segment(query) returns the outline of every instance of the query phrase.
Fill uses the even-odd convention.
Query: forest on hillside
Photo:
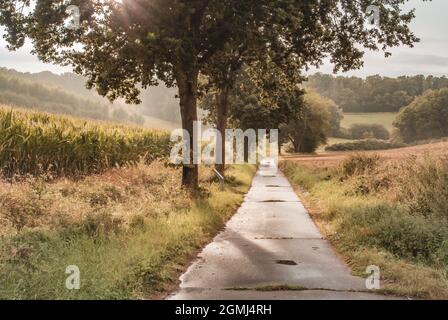
[[[17,79],[31,81],[46,86],[57,87],[73,94],[80,95],[90,100],[104,104],[110,103],[107,99],[99,95],[94,89],[90,90],[86,88],[86,83],[87,79],[79,75],[68,72],[59,75],[48,71],[36,73],[24,73],[14,70],[0,67],[0,76],[4,76]],[[140,114],[172,122],[180,122],[179,102],[176,98],[177,88],[167,88],[164,84],[157,85],[141,91],[140,97],[141,103],[138,109]],[[121,109],[126,109],[128,106],[123,101],[119,100],[113,103]],[[98,114],[104,114],[103,110],[98,110]]]
[[[82,90],[76,91],[75,87],[82,83],[74,78],[74,83],[61,81],[66,86],[56,85],[58,77],[62,80],[71,75],[69,73],[61,76],[45,72],[44,74],[55,80],[54,85],[49,81],[44,81],[31,74],[21,74],[17,72],[13,72],[0,69],[0,104],[53,113],[98,120],[104,120],[142,125],[144,124],[144,119],[139,115],[127,112],[122,107],[116,106],[112,108],[110,104],[93,96],[87,95]],[[72,87],[74,91],[66,89]]]

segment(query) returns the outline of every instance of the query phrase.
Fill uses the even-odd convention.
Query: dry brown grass
[[[181,170],[156,160],[149,165],[142,164],[114,169],[76,181],[62,178],[46,181],[45,177],[25,179],[15,183],[0,182],[0,219],[2,224],[0,242],[0,299],[113,299],[160,298],[177,285],[177,280],[194,254],[215,235],[236,211],[250,185],[255,169],[252,165],[230,166],[225,190],[220,190],[219,183],[215,181],[210,168],[201,167],[200,174],[201,191],[196,194],[187,193],[180,186]],[[72,291],[65,289],[65,267],[74,264],[80,267],[81,273],[81,289]]]
[[[111,169],[102,174],[89,176],[79,181],[63,178],[47,183],[43,177],[30,177],[16,183],[0,181],[0,234],[10,234],[35,228],[52,229],[62,226],[66,227],[78,223],[88,216],[93,216],[106,212],[122,224],[128,224],[132,217],[138,215],[147,217],[164,215],[174,211],[189,209],[191,204],[188,194],[180,187],[180,171],[169,167],[159,160],[149,165],[140,164],[117,169]]]
[[[296,189],[322,233],[333,243],[357,275],[363,276],[367,265],[379,265],[381,272],[381,284],[383,292],[426,299],[446,299],[448,295],[447,265],[448,261],[448,205],[445,201],[448,197],[448,161],[437,154],[431,155],[423,153],[397,161],[389,160],[364,154],[353,155],[338,166],[331,163],[327,166],[317,166],[294,161],[282,163],[282,168]]]
[[[427,144],[395,149],[381,151],[349,152],[324,152],[312,155],[306,155],[288,154],[283,156],[284,160],[296,161],[302,165],[306,165],[312,167],[323,167],[336,166],[349,157],[354,154],[363,154],[368,155],[377,154],[381,156],[383,160],[390,161],[397,161],[399,162],[405,160],[411,156],[422,159],[426,154],[431,154],[440,157],[448,157],[448,141],[444,141],[442,142]]]

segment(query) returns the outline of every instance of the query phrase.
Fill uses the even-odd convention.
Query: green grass
[[[343,256],[356,275],[365,276],[366,267],[370,265],[379,266],[381,271],[381,286],[382,292],[421,298],[444,299],[448,298],[448,278],[447,274],[448,252],[448,231],[446,197],[446,188],[442,187],[448,180],[448,166],[439,161],[426,160],[422,163],[412,160],[399,164],[388,164],[378,157],[372,156],[354,156],[338,167],[315,168],[291,162],[284,162],[280,165],[291,183],[305,191],[300,194],[314,220],[321,230]]]
[[[384,126],[390,133],[393,128],[392,124],[396,117],[397,113],[389,112],[382,112],[380,113],[344,113],[344,118],[341,123],[341,127],[348,128],[353,124],[380,124]]]
[[[0,219],[4,224],[1,229],[3,235],[0,240],[0,299],[134,299],[159,297],[176,288],[178,277],[198,249],[211,240],[238,208],[255,172],[255,167],[247,165],[234,166],[228,170],[229,180],[225,190],[221,192],[209,168],[203,168],[201,176],[202,193],[194,198],[179,187],[180,170],[156,162],[148,166],[143,164],[117,169],[79,181],[60,180],[49,183],[33,180],[12,185],[13,191],[5,183],[0,186],[0,201],[4,204],[0,209]],[[81,289],[68,291],[65,286],[66,276],[65,271],[68,265],[78,265],[81,275]],[[23,216],[23,224],[15,225],[13,216]]]

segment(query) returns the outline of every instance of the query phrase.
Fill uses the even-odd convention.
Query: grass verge
[[[229,182],[224,191],[220,191],[219,186],[214,180],[210,169],[203,169],[201,175],[201,194],[194,198],[182,190],[178,184],[181,171],[157,161],[149,165],[142,164],[112,170],[77,181],[62,179],[50,182],[34,178],[14,184],[0,183],[0,218],[2,222],[0,245],[0,299],[127,299],[160,298],[176,286],[178,277],[197,250],[209,241],[233,214],[239,206],[255,172],[255,167],[247,165],[235,166],[228,169]],[[65,285],[67,277],[66,268],[71,265],[77,266],[80,271],[80,290],[68,290]]]
[[[314,220],[321,230],[343,256],[356,275],[365,276],[366,267],[370,265],[379,266],[381,271],[381,292],[419,298],[436,299],[448,299],[448,245],[448,212],[446,204],[446,185],[448,181],[448,167],[445,161],[429,158],[419,161],[412,159],[399,163],[388,163],[375,156],[354,155],[339,166],[320,168],[302,165],[292,161],[282,162],[281,167],[302,198]]]

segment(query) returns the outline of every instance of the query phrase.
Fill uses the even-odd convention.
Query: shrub
[[[381,140],[387,140],[390,138],[390,134],[388,130],[382,125],[378,124],[354,124],[348,129],[352,139],[362,139],[373,138]]]
[[[34,227],[38,225],[41,217],[45,215],[46,211],[46,205],[47,201],[41,197],[40,191],[35,190],[33,185],[28,188],[24,188],[18,192],[15,190],[10,190],[0,193],[0,219],[5,218],[4,224],[9,224],[18,231],[20,231],[26,227]]]
[[[398,257],[429,262],[434,262],[437,258],[437,252],[441,252],[443,242],[448,236],[448,229],[444,226],[439,224],[435,224],[421,217],[412,216],[406,211],[395,205],[381,203],[377,205],[368,206],[351,211],[341,226],[341,232],[350,233],[359,242],[371,246],[384,249]]]
[[[378,165],[380,158],[378,155],[363,155],[360,154],[356,155],[352,155],[346,160],[342,163],[342,171],[344,176],[352,176],[356,174],[359,175],[372,170]]]
[[[334,144],[326,147],[325,150],[328,151],[353,151],[357,150],[361,151],[378,150],[384,150],[405,147],[406,145],[402,143],[392,142],[382,140],[370,139],[363,139],[365,140],[360,140],[348,142]]]
[[[421,217],[413,217],[406,213],[400,214],[400,211],[395,211],[395,214],[384,216],[383,219],[377,222],[374,233],[372,236],[373,243],[386,249],[397,256],[407,258],[414,258],[421,261],[433,262],[435,258],[435,254],[439,251],[444,239],[447,239],[448,235],[447,229],[442,225],[436,224]]]
[[[413,214],[423,216],[429,218],[448,220],[448,165],[446,161],[427,157],[424,161],[419,162],[414,159],[409,160],[404,167],[403,173],[399,182],[399,200],[406,205]]]
[[[308,192],[303,194],[311,209],[311,213],[328,237],[344,255],[356,272],[363,273],[366,265],[371,264],[381,266],[382,288],[396,293],[428,298],[446,298],[448,294],[448,284],[446,270],[448,259],[448,203],[448,164],[445,160],[426,158],[405,162],[384,162],[376,156],[355,155],[343,162],[340,167],[310,167],[289,161],[281,167],[291,182],[305,187]],[[333,169],[334,173],[329,176],[328,172]]]
[[[116,233],[119,231],[123,221],[121,218],[113,217],[109,212],[104,211],[94,214],[90,214],[86,216],[86,217],[82,222],[82,227],[83,231],[91,237],[98,237],[102,235],[108,235],[112,233]]]
[[[341,128],[341,121],[342,121],[344,117],[342,109],[335,103],[332,100],[328,99],[328,105],[327,107],[330,114],[330,127],[327,133],[329,135],[327,136],[337,137],[342,134],[341,132],[343,128]]]
[[[339,131],[335,133],[333,133],[332,137],[344,139],[352,139],[352,136],[349,130],[350,129],[348,129],[341,127],[340,127]]]

